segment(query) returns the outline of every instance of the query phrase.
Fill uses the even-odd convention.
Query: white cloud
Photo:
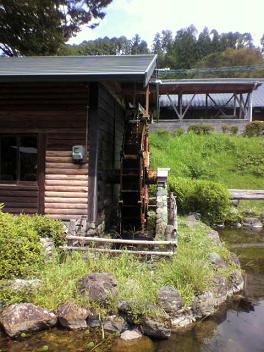
[[[151,45],[155,33],[165,29],[170,29],[174,33],[179,29],[194,24],[200,32],[205,25],[211,29],[215,28],[220,32],[234,31],[245,32],[250,32],[253,36],[257,45],[264,32],[263,20],[264,6],[264,0],[258,0],[176,0],[114,0],[106,10],[106,17],[95,30],[91,30],[86,28],[82,30],[75,39],[70,42],[80,42],[86,39],[93,39],[107,35],[108,37],[124,35],[131,38],[136,32]]]

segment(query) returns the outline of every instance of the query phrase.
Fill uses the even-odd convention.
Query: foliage
[[[185,226],[185,219],[179,218],[180,244],[175,257],[171,259],[163,259],[153,262],[148,262],[125,252],[119,256],[111,256],[107,254],[90,255],[88,259],[77,252],[69,255],[62,261],[58,259],[46,264],[39,276],[43,284],[37,292],[17,292],[12,294],[0,291],[0,300],[5,300],[10,303],[28,300],[34,303],[53,310],[66,301],[71,300],[86,306],[91,304],[80,297],[76,289],[76,284],[81,277],[94,272],[112,272],[118,280],[118,294],[113,298],[110,308],[114,313],[117,309],[118,302],[125,300],[131,303],[134,315],[139,316],[147,312],[153,314],[153,306],[157,301],[158,289],[165,285],[171,285],[178,289],[185,301],[186,305],[190,305],[195,295],[214,286],[214,277],[219,274],[210,262],[209,252],[216,252],[230,263],[230,255],[225,246],[219,247],[206,235],[211,229],[200,223],[191,228]],[[94,307],[104,315],[105,308],[97,305]],[[230,274],[230,268],[223,273],[227,278]]]
[[[264,155],[263,150],[259,150],[254,154],[253,155],[247,152],[243,153],[237,163],[237,166],[239,173],[249,172],[255,176],[264,177]]]
[[[177,30],[175,37],[172,36],[172,32],[168,31],[164,31],[156,34],[153,41],[152,50],[159,55],[159,61],[160,67],[169,67],[173,69],[189,69],[195,67],[217,67],[221,61],[223,66],[237,65],[240,61],[239,65],[244,65],[255,64],[257,60],[263,62],[259,50],[254,49],[252,37],[250,33],[229,32],[225,33],[218,33],[215,29],[209,30],[206,26],[199,34],[193,25]],[[225,63],[222,54],[228,49],[234,50],[229,55],[236,57],[235,63],[231,60]],[[214,63],[213,60],[219,60]],[[191,78],[189,73],[189,78]]]
[[[103,38],[98,38],[94,40],[84,41],[80,44],[66,45],[59,50],[58,55],[121,55],[142,54],[146,54],[150,52],[145,41],[140,38],[138,34],[134,34],[136,35],[131,39],[126,38],[125,36],[117,37],[110,38],[106,36]]]
[[[0,212],[0,249],[1,247],[0,256],[0,279],[14,277],[22,277],[34,275],[43,263],[42,248],[37,231],[32,226],[30,218],[28,217],[13,216],[13,215]]]
[[[251,213],[258,216],[259,215],[264,214],[263,209],[264,211],[264,200],[241,200],[239,203],[238,208],[239,212],[243,214],[247,213]]]
[[[223,133],[225,133],[233,135],[237,135],[239,129],[238,126],[223,125],[222,128]]]
[[[256,137],[246,138],[241,135],[237,136],[213,133],[208,135],[197,135],[193,133],[188,133],[175,138],[173,133],[161,134],[151,133],[150,138],[152,168],[163,167],[170,167],[170,175],[177,177],[203,179],[211,180],[222,183],[228,188],[255,189],[264,189],[264,178],[257,175],[255,171],[251,168],[246,168],[240,171],[240,162],[246,158],[253,159],[257,154],[259,161],[264,149],[264,141],[262,137]]]
[[[65,232],[63,224],[61,221],[53,219],[47,216],[39,215],[35,215],[30,218],[30,219],[32,223],[33,229],[37,231],[38,235],[41,237],[49,237],[53,239],[54,241],[55,246],[57,247],[63,244],[65,236]]]
[[[43,248],[40,242],[40,237],[52,237],[57,246],[63,243],[64,231],[62,223],[44,216],[38,215],[33,216],[23,215],[16,216],[0,211],[0,278],[21,277],[30,277],[36,273],[43,263],[44,257]]]
[[[222,185],[211,181],[201,180],[195,180],[171,177],[169,180],[169,189],[176,194],[179,208],[182,213],[199,212],[204,221],[213,224],[224,221],[227,214],[230,208],[230,203],[229,194],[226,188]]]
[[[78,0],[32,0],[28,1],[6,0],[0,0],[0,48],[7,56],[30,55],[50,55],[57,54],[59,48],[80,30],[82,26],[90,22],[94,19],[101,19],[106,15],[102,10],[113,0],[86,0],[82,1]],[[94,22],[90,27],[96,26]]]
[[[210,125],[202,124],[197,124],[189,126],[188,131],[189,132],[194,132],[196,134],[200,134],[198,135],[205,134],[209,134],[213,132],[214,131],[214,127]]]
[[[212,72],[207,74],[208,77],[216,77],[220,74],[214,72],[214,68],[222,67],[237,66],[247,66],[254,65],[263,64],[263,58],[261,53],[259,49],[249,47],[237,48],[228,48],[221,52],[215,52],[203,57],[201,60],[196,63],[196,68],[212,68]],[[221,77],[259,77],[259,75],[264,74],[256,70],[252,72],[242,72],[242,75],[239,69],[237,71],[231,72],[221,72]],[[202,73],[197,76],[202,78],[203,74]]]
[[[171,134],[176,137],[178,137],[185,133],[185,130],[182,128],[178,128],[171,133]]]
[[[251,122],[246,125],[244,134],[249,137],[256,136],[264,136],[264,121],[255,121]]]

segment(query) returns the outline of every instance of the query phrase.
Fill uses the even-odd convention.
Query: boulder
[[[90,311],[72,302],[67,302],[59,307],[57,311],[57,314],[60,325],[65,328],[72,330],[83,329],[87,328],[87,324],[86,320],[90,314]]]
[[[232,262],[237,265],[240,266],[240,261],[238,257],[234,252],[230,252],[230,258],[231,262]]]
[[[195,318],[199,318],[206,317],[212,315],[215,311],[215,307],[216,301],[214,296],[212,292],[208,291],[196,297],[195,298],[192,304],[192,308],[193,312]]]
[[[106,320],[104,321],[103,326],[106,331],[117,332],[121,333],[127,329],[128,329],[128,326],[125,320],[121,317],[114,315],[112,316],[108,316]]]
[[[200,219],[200,214],[198,213],[191,213],[193,214],[189,214],[186,219],[186,225],[191,228],[197,225],[197,224]]]
[[[170,337],[171,335],[171,329],[167,327],[167,323],[158,318],[145,317],[142,322],[141,325],[141,330],[144,335],[154,338],[159,339],[166,339]]]
[[[230,277],[230,283],[232,292],[235,293],[242,291],[244,287],[244,279],[241,270],[238,269],[233,271]]]
[[[212,230],[208,233],[208,237],[214,241],[215,243],[216,244],[220,246],[222,245],[222,243],[219,236],[218,232],[214,230]]]
[[[18,303],[7,307],[2,310],[0,314],[0,324],[4,329],[7,335],[14,337],[18,335],[23,332],[30,332],[37,331],[49,328],[54,326],[57,322],[57,318],[55,314],[49,311],[38,306],[34,305],[30,303]]]
[[[117,293],[117,282],[113,274],[109,273],[94,273],[80,279],[78,283],[78,288],[79,292],[91,302],[96,302],[107,303],[111,297]]]
[[[242,226],[245,227],[256,229],[261,229],[263,228],[263,224],[262,223],[258,217],[248,217],[244,218],[244,219],[242,223]]]
[[[133,312],[132,306],[137,304],[137,302],[133,301],[120,301],[118,305],[118,309],[119,313],[128,323],[133,325],[137,319],[137,318]]]
[[[125,341],[129,341],[141,338],[142,336],[142,335],[139,330],[133,329],[135,330],[125,330],[125,331],[121,333],[121,339]]]
[[[4,282],[0,287],[0,289],[10,288],[11,289],[15,291],[20,291],[25,290],[34,291],[40,288],[41,284],[41,281],[38,279],[30,279],[32,280],[26,279],[14,279],[16,280],[12,280]]]
[[[227,267],[227,265],[225,261],[223,259],[218,253],[214,252],[210,253],[210,259],[211,263],[215,265],[215,266],[219,268],[223,268]]]
[[[171,327],[173,332],[176,332],[180,330],[192,327],[192,326],[196,319],[195,318],[191,309],[189,308],[188,308],[178,312],[178,314],[173,317],[171,317],[170,324],[171,322]]]
[[[159,290],[158,295],[158,303],[161,308],[168,314],[171,315],[175,315],[179,310],[183,308],[184,304],[184,301],[178,291],[174,288],[170,286],[164,286]]]
[[[214,287],[213,293],[215,297],[216,306],[217,305],[219,305],[225,301],[227,297],[230,293],[229,289],[228,280],[224,277],[220,275],[214,278]]]
[[[56,251],[55,244],[53,239],[48,237],[43,237],[39,239],[43,247],[46,254],[47,259],[53,259],[56,255]]]

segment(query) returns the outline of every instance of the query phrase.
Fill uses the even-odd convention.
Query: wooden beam
[[[177,246],[177,245],[176,241],[159,241],[139,240],[120,239],[104,238],[95,237],[75,236],[66,236],[67,241],[68,240],[78,240],[84,242],[93,242],[108,243],[119,244],[140,245],[158,245],[173,246]]]
[[[167,256],[171,256],[175,255],[175,252],[169,251],[168,252],[162,251],[147,251],[127,250],[110,249],[104,248],[95,248],[83,247],[65,246],[61,246],[60,248],[65,251],[75,251],[73,250],[80,251],[93,252],[112,253],[120,254],[125,253],[141,255],[148,255]]]
[[[180,119],[180,115],[175,105],[174,105],[172,100],[169,94],[167,94],[167,96],[173,109],[175,112],[178,118]]]

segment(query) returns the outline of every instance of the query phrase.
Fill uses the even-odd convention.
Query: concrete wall
[[[213,126],[217,132],[222,132],[222,126],[224,125],[237,126],[239,129],[239,133],[243,132],[247,123],[250,121],[246,120],[230,119],[198,119],[200,120],[194,119],[190,119],[186,120],[161,120],[158,123],[154,122],[154,123],[150,125],[150,131],[155,131],[159,129],[165,129],[171,131],[175,130],[178,128],[182,128],[187,131],[187,130],[191,125],[202,124],[207,124]]]

